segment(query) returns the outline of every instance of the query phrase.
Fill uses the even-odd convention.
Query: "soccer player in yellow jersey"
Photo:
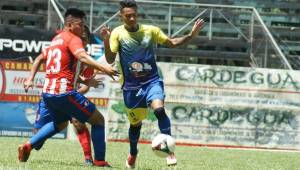
[[[122,86],[124,101],[127,109],[128,117],[130,124],[129,132],[130,150],[126,163],[126,167],[134,169],[138,151],[137,146],[139,138],[142,124],[142,120],[146,118],[147,114],[147,106],[154,110],[154,113],[158,120],[158,125],[161,133],[171,135],[170,120],[165,112],[164,105],[164,86],[162,81],[159,76],[155,58],[154,48],[156,43],[162,44],[172,48],[185,43],[197,36],[204,24],[203,20],[198,19],[195,23],[190,33],[184,36],[176,38],[171,38],[165,35],[158,27],[150,25],[138,24],[137,20],[138,10],[137,3],[133,0],[124,0],[120,2],[120,15],[123,25],[116,27],[111,33],[107,27],[103,27],[100,31],[100,36],[104,39],[105,55],[108,63],[114,63],[116,55],[119,52],[121,69],[123,80]],[[177,161],[174,153],[169,153],[167,160],[167,165],[176,165]]]

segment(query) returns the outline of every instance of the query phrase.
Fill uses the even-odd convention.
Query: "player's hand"
[[[106,26],[101,27],[99,33],[100,38],[102,38],[104,40],[110,37],[110,34],[111,32],[109,27],[105,25]]]
[[[33,88],[33,81],[29,79],[26,79],[26,80],[23,85],[24,89],[26,93],[28,92],[29,88]]]
[[[202,19],[197,19],[191,31],[191,35],[193,38],[197,36],[198,35],[200,30],[204,27],[204,20]]]
[[[78,81],[77,82],[85,84],[88,84],[89,79],[88,79],[81,75],[78,76]]]
[[[104,85],[103,84],[104,77],[97,77],[99,78],[93,77],[94,78],[90,79],[89,84],[90,87],[98,88],[100,85]]]
[[[120,74],[116,69],[109,65],[107,67],[106,65],[103,69],[103,72],[110,76],[113,80],[115,80],[114,76],[118,76]]]

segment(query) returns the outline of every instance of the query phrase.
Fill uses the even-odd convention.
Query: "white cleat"
[[[174,153],[172,153],[174,152],[170,153],[168,157],[166,157],[168,167],[169,166],[176,166],[177,164],[177,160]]]

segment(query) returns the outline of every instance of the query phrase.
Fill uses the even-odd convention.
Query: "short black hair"
[[[67,10],[64,16],[65,18],[69,16],[71,16],[77,18],[85,18],[86,15],[85,14],[82,10],[75,8],[71,8],[67,9]]]
[[[122,10],[124,8],[133,8],[137,9],[137,4],[135,0],[122,0],[119,2],[120,6],[120,10]]]

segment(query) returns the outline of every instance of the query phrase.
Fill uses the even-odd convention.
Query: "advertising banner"
[[[0,135],[13,136],[31,136],[32,123],[35,117],[36,108],[39,101],[44,83],[44,75],[45,69],[43,63],[34,80],[34,87],[27,92],[26,94],[23,88],[23,83],[29,75],[32,64],[27,61],[33,59],[41,53],[43,49],[47,48],[50,44],[51,40],[57,32],[56,30],[44,30],[33,28],[27,28],[11,26],[4,26],[6,25],[0,27],[0,104]],[[109,77],[101,74],[96,77],[102,79],[102,82],[98,88],[91,87],[89,92],[86,95],[90,100],[96,104],[96,106],[104,109],[108,107],[109,87],[110,82]],[[97,35],[93,35],[90,44],[87,45],[86,49],[89,54],[94,57],[98,62],[105,62],[103,42]],[[63,137],[66,136],[64,132]]]
[[[42,29],[30,28],[18,27],[6,25],[2,25],[0,28],[0,58],[3,59],[13,59],[18,58],[20,59],[25,58],[28,56],[34,57],[41,53],[41,50],[45,48],[50,45],[50,41],[53,37],[55,35],[55,31],[54,30],[50,31]]]
[[[300,121],[300,101],[298,100],[300,92],[300,84],[299,71],[268,69],[213,66],[164,63],[158,63],[165,84],[166,102],[165,106],[167,113],[171,119],[172,125],[172,133],[178,142],[197,144],[226,146],[243,147],[268,148],[289,149],[300,149],[299,123]],[[120,139],[128,139],[128,122],[125,108],[120,90],[116,89],[118,85],[114,85],[110,95],[115,99],[110,101],[109,128],[109,138]],[[156,118],[151,112],[148,117],[144,122],[141,138],[147,140],[151,140],[159,131]]]
[[[29,75],[32,64],[25,62],[6,61],[2,60],[0,63],[0,136],[32,136],[32,131],[33,125],[36,115],[37,108],[40,97],[44,83],[44,65],[41,66],[35,77],[34,82],[34,87],[27,92],[29,93],[25,93],[23,86],[23,84]],[[99,108],[107,108],[109,100],[108,101],[109,93],[109,85],[110,81],[108,76],[99,73],[96,77],[102,80],[101,85],[97,88],[91,87],[89,92],[85,95]],[[66,138],[66,131],[54,136],[60,138]]]
[[[0,59],[13,60],[11,59],[22,61],[28,61],[28,57],[34,58],[41,53],[43,49],[47,48],[50,44],[52,39],[57,33],[62,30],[47,30],[34,28],[30,28],[18,27],[7,25],[1,25],[0,30]],[[104,55],[104,47],[102,41],[97,34],[93,34],[90,42],[86,48],[87,52],[97,60],[102,60]]]
[[[16,136],[29,137],[33,135],[32,128],[33,130],[33,126],[36,116],[36,112],[39,106],[35,103],[31,103],[9,102],[0,102],[0,136]],[[55,135],[54,138],[66,138],[66,130]]]

